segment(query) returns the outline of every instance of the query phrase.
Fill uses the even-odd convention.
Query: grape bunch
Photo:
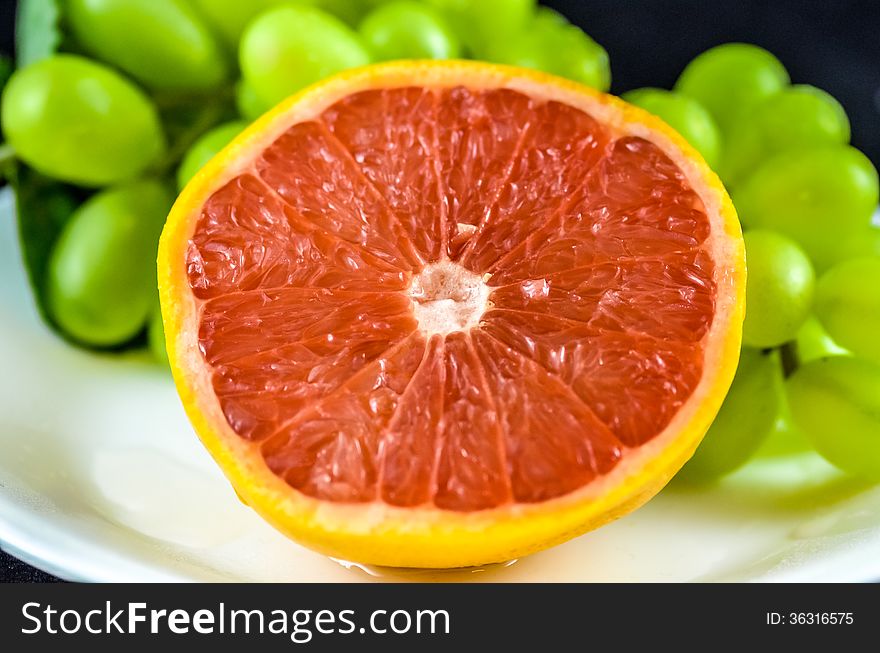
[[[1,165],[17,191],[20,232],[38,303],[51,324],[75,345],[113,351],[148,345],[160,360],[166,360],[155,278],[156,247],[161,228],[175,196],[200,168],[254,120],[281,100],[307,86],[342,70],[386,60],[472,57],[543,69],[607,91],[610,83],[608,56],[591,38],[560,15],[527,0],[20,0],[17,25],[18,67],[4,88],[0,110],[5,143]],[[16,158],[16,169],[9,173],[9,156]]]
[[[695,481],[713,480],[738,468],[756,453],[791,450],[771,440],[806,441],[837,467],[861,476],[880,478],[880,226],[871,222],[878,205],[878,174],[871,162],[850,144],[850,125],[844,109],[830,94],[808,85],[792,85],[785,67],[774,55],[754,45],[733,43],[712,48],[695,58],[681,74],[672,90],[645,88],[624,93],[624,98],[657,115],[678,131],[713,166],[729,190],[743,226],[748,270],[742,353],[733,386],[707,436],[680,476]]]

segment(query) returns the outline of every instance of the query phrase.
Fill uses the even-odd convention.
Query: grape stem
[[[16,159],[16,153],[14,149],[10,144],[6,143],[2,143],[0,146],[0,172],[10,162]]]
[[[222,116],[222,107],[216,104],[207,104],[197,117],[175,141],[171,147],[167,150],[166,155],[152,168],[159,176],[163,176],[174,168],[191,146],[200,136],[217,123]]]
[[[152,170],[159,176],[163,176],[173,170],[196,140],[211,128],[221,121],[224,116],[226,103],[231,95],[231,91],[225,90],[211,98],[207,98],[195,118],[180,135],[176,138],[162,159],[153,166]],[[169,96],[161,99],[157,97],[157,104],[166,108],[175,106],[186,99],[192,99],[185,96]]]
[[[780,347],[780,355],[784,377],[788,378],[798,367],[797,347],[796,342],[792,341],[784,344]]]

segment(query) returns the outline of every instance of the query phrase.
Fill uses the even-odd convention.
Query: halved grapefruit
[[[334,77],[284,102],[234,141],[186,187],[168,219],[159,254],[160,289],[169,355],[179,391],[196,430],[243,500],[286,535],[330,556],[366,563],[415,567],[457,567],[507,560],[553,545],[617,517],[648,501],[689,458],[716,413],[733,377],[740,343],[745,269],[740,230],[732,205],[715,175],[692,148],[657,119],[613,97],[537,72],[466,62],[403,62],[362,69]]]

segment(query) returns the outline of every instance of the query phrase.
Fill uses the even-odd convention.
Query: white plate
[[[361,581],[377,578],[514,581],[687,581],[698,580],[851,581],[880,579],[880,489],[843,476],[812,454],[782,463],[755,463],[711,490],[684,490],[672,486],[640,510],[600,530],[513,564],[463,572],[399,572],[345,566],[287,541],[241,503],[198,442],[185,417],[168,374],[141,355],[101,356],[74,349],[54,336],[38,319],[26,282],[16,238],[11,195],[0,193],[0,420],[0,543],[5,550],[63,578],[94,581]]]

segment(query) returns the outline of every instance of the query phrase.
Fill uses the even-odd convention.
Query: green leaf
[[[26,271],[39,309],[44,319],[50,323],[46,310],[44,293],[47,264],[51,250],[62,228],[81,201],[76,192],[70,187],[45,177],[22,165],[11,165],[7,172],[7,177],[16,194],[16,211],[18,230]]]
[[[50,56],[58,50],[63,38],[60,22],[62,12],[60,0],[19,0],[15,31],[16,37],[16,54],[18,67],[22,67]]]
[[[6,181],[12,179],[16,171],[16,157],[14,149],[10,145],[3,143],[0,147],[0,186],[5,185]]]
[[[5,56],[0,56],[0,90],[5,87],[6,83],[14,70],[14,65],[11,59]]]

